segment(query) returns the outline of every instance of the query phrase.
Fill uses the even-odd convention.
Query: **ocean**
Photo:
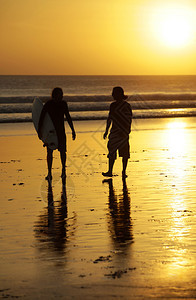
[[[113,86],[122,86],[133,109],[133,118],[152,118],[196,116],[196,76],[115,76],[13,76],[6,76],[0,75],[0,123],[28,122],[32,122],[31,112],[33,99],[38,96],[44,102],[50,99],[50,95],[53,88],[58,86],[62,88],[64,92],[64,98],[67,102],[73,120],[93,120],[106,119],[108,114],[109,106],[112,100],[111,94]]]

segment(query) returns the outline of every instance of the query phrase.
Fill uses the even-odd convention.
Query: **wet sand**
[[[196,293],[196,190],[195,186],[196,166],[196,118],[177,118],[177,119],[145,120],[134,120],[132,133],[130,138],[131,146],[131,157],[127,168],[128,178],[123,182],[121,175],[121,161],[119,157],[114,167],[114,177],[104,182],[101,172],[107,170],[107,155],[106,142],[102,138],[106,122],[98,121],[75,121],[77,136],[76,142],[71,140],[71,133],[67,133],[68,152],[66,181],[62,183],[59,153],[55,150],[52,187],[45,181],[46,169],[45,150],[35,134],[32,124],[0,124],[1,155],[0,164],[1,177],[0,182],[1,197],[0,240],[0,298],[38,299],[196,299]]]

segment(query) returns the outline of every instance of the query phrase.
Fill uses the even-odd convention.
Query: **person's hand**
[[[76,138],[76,134],[74,130],[72,133],[72,139],[75,140]]]
[[[106,131],[103,136],[104,139],[106,139],[108,133]]]

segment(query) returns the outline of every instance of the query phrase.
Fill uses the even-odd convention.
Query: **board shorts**
[[[64,137],[58,138],[58,146],[57,150],[60,152],[67,152],[66,140],[66,136],[62,136]],[[48,147],[47,146],[47,151],[54,151],[52,150]]]
[[[110,134],[109,136],[109,140],[107,145],[108,149],[109,152],[107,157],[109,158],[113,158],[115,160],[117,157],[117,151],[118,149],[119,157],[128,158],[126,159],[130,158],[130,150],[129,139],[129,135],[125,137],[120,136],[115,134]]]

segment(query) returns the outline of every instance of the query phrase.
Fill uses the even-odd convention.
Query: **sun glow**
[[[193,12],[190,8],[178,6],[169,6],[169,5],[165,7],[156,11],[154,16],[154,20],[153,24],[156,37],[161,41],[161,43],[169,47],[176,48],[185,47],[193,42],[194,38],[195,26],[195,17]]]

